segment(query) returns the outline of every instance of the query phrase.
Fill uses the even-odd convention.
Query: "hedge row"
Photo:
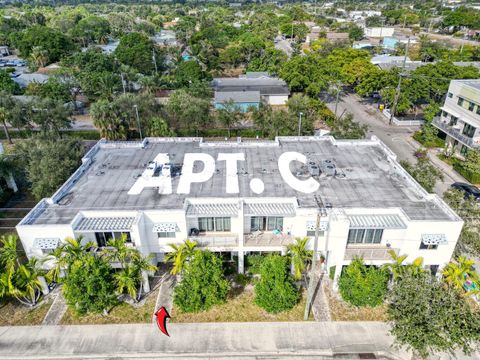
[[[454,163],[453,168],[461,175],[470,182],[474,184],[479,184],[480,182],[480,173],[472,172],[468,171],[463,168],[462,169],[461,163]]]

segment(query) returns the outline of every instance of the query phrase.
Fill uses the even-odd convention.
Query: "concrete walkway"
[[[181,358],[197,356],[202,358],[235,357],[256,358],[260,357],[291,358],[298,357],[327,358],[337,354],[351,354],[354,359],[361,353],[374,353],[378,358],[395,359],[410,359],[409,353],[391,348],[392,342],[386,324],[373,322],[290,322],[288,323],[223,323],[181,324],[169,323],[168,327],[171,337],[161,334],[154,324],[76,326],[0,327],[0,359],[32,359],[125,358]]]
[[[42,323],[42,325],[55,325],[59,324],[67,309],[67,305],[61,289],[57,287],[55,290],[56,291],[55,298]]]

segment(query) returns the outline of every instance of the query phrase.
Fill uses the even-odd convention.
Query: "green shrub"
[[[67,303],[74,312],[80,315],[90,312],[95,313],[100,313],[111,308],[118,302],[115,293],[116,288],[113,276],[113,270],[109,264],[103,259],[92,255],[86,255],[80,260],[75,261],[71,266],[67,275],[64,279],[64,283],[63,292]]]
[[[479,184],[480,182],[480,173],[469,171],[463,168],[461,162],[458,162],[453,164],[453,168],[468,181],[474,184]]]
[[[276,313],[294,308],[299,299],[299,290],[295,287],[293,278],[289,271],[289,267],[290,259],[279,255],[272,255],[265,257],[260,269],[261,278],[255,286],[255,303],[270,313]]]
[[[251,280],[251,277],[245,274],[237,274],[234,279],[234,282],[239,285],[244,287],[245,286],[249,284]]]
[[[260,272],[261,266],[265,260],[266,256],[262,255],[250,255],[245,257],[245,261],[247,266],[248,272],[248,273],[253,274],[259,274]]]
[[[229,289],[229,284],[223,273],[222,260],[210,251],[205,251],[197,250],[194,254],[192,260],[185,265],[182,281],[174,288],[174,302],[183,312],[195,312],[207,310],[213,305],[225,302]]]
[[[332,280],[334,280],[336,268],[336,266],[331,266],[329,269],[329,278]]]
[[[339,290],[341,295],[344,300],[356,306],[367,306],[374,307],[382,304],[386,295],[387,289],[388,274],[383,268],[366,267],[362,259],[356,258],[343,271],[339,281]]]

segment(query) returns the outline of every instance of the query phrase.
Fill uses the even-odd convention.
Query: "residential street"
[[[337,115],[339,116],[345,111],[354,114],[354,120],[359,122],[368,126],[368,137],[375,135],[389,147],[397,156],[397,160],[407,160],[413,163],[416,160],[413,154],[416,149],[420,147],[419,143],[412,139],[412,134],[420,128],[416,126],[403,126],[389,125],[388,120],[380,113],[375,104],[371,104],[354,94],[344,94],[339,101],[337,109]],[[430,159],[434,165],[438,167],[444,174],[444,181],[436,184],[435,191],[440,196],[448,189],[453,182],[458,181],[466,182],[466,180],[455,172],[448,166],[436,157],[436,152],[432,150],[428,152]],[[331,111],[335,111],[335,101],[327,103],[327,105]]]

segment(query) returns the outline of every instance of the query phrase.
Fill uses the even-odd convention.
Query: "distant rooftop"
[[[256,103],[260,102],[260,91],[234,91],[232,92],[215,92],[214,101],[218,103],[224,103],[232,100],[236,102],[249,102]]]
[[[317,208],[315,196],[320,197],[326,205],[336,208],[401,208],[411,220],[458,220],[454,213],[434,194],[427,194],[398,164],[393,153],[374,137],[370,140],[351,140],[339,141],[329,137],[281,137],[273,141],[229,141],[212,143],[198,138],[148,138],[142,143],[101,141],[83,158],[83,165],[61,189],[50,199],[39,204],[22,223],[27,224],[69,224],[79,211],[87,211],[184,209],[187,200],[194,198],[213,199],[217,204],[219,199],[285,198],[296,199],[300,208]],[[302,153],[309,161],[319,165],[328,159],[336,168],[337,176],[328,176],[326,171],[319,176],[312,174],[307,166],[298,161],[291,161],[289,170],[297,180],[313,179],[320,185],[309,193],[295,190],[284,178],[281,172],[286,170],[279,165],[279,157],[287,152]],[[179,181],[186,153],[201,153],[211,155],[215,162],[213,175],[206,181],[191,184],[188,192],[180,193]],[[237,176],[227,175],[226,162],[218,159],[220,154],[242,153],[246,160],[238,161]],[[146,164],[159,157],[170,163],[171,177],[163,176],[165,168],[157,169],[153,176],[145,178]],[[156,184],[167,180],[171,185],[171,193],[162,193],[162,185],[140,188],[140,192],[131,190],[141,182]],[[237,192],[227,194],[227,190],[238,179]],[[203,171],[201,163],[193,164],[194,173]]]
[[[216,92],[222,92],[255,91],[259,91],[261,95],[289,95],[289,90],[286,82],[278,78],[270,77],[261,72],[259,73],[250,73],[238,78],[216,78],[210,83]]]

